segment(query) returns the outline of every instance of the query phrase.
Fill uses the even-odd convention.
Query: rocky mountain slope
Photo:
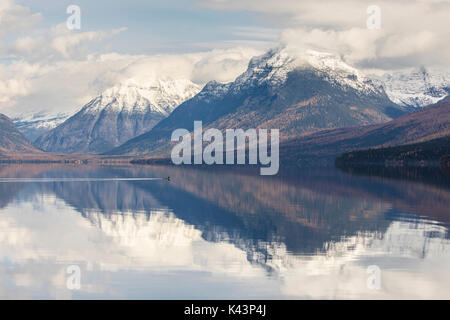
[[[35,145],[48,152],[67,153],[100,153],[115,147],[136,136],[148,131],[160,121],[168,116],[179,104],[195,95],[200,89],[197,85],[188,80],[158,80],[148,84],[141,85],[132,80],[107,90],[84,106],[80,111],[52,130],[37,139]]]
[[[41,153],[41,151],[35,148],[25,137],[22,133],[17,130],[13,123],[9,118],[2,114],[0,114],[0,156],[3,156],[13,154],[24,154]]]
[[[427,141],[443,137],[450,136],[450,99],[445,99],[434,105],[428,106],[389,122],[382,124],[326,130],[302,137],[296,138],[286,142],[280,146],[280,155],[287,162],[298,163],[304,160],[315,158],[321,158],[334,157],[348,151],[378,147],[386,147]]]
[[[405,109],[391,102],[382,88],[355,69],[347,65],[338,57],[330,54],[313,51],[299,53],[286,48],[272,50],[261,56],[253,58],[250,62],[247,70],[233,82],[226,84],[209,82],[198,95],[182,104],[167,118],[163,120],[149,132],[129,141],[123,145],[112,150],[107,154],[167,154],[170,148],[168,144],[173,130],[180,128],[192,130],[194,120],[202,120],[204,128],[212,127],[224,130],[228,128],[258,128],[279,129],[282,140],[326,129],[386,122],[405,113]]]

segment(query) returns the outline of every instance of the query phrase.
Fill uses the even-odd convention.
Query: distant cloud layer
[[[129,54],[125,45],[120,53],[110,49],[108,42],[127,33],[127,25],[112,29],[69,31],[63,21],[54,25],[45,24],[44,14],[35,12],[13,0],[1,0],[0,7],[0,111],[12,117],[24,113],[48,112],[53,113],[72,113],[101,91],[129,78],[144,81],[160,77],[187,78],[201,85],[213,79],[227,83],[244,71],[250,58],[261,53],[266,45],[287,45],[301,50],[313,49],[338,53],[349,63],[363,68],[380,69],[391,69],[422,65],[448,65],[450,60],[450,31],[448,19],[450,15],[450,1],[428,0],[380,0],[375,2],[363,0],[323,0],[319,1],[279,0],[202,0],[195,2],[196,7],[217,11],[239,11],[252,12],[259,21],[264,21],[264,26],[258,25],[253,27],[227,24],[231,39],[218,39],[216,43],[208,39],[202,43],[191,43],[194,51],[206,44],[218,49],[194,53],[150,55],[142,54]],[[366,27],[367,7],[374,4],[381,8],[381,29],[372,31]]]
[[[20,33],[28,30],[32,27],[36,25],[42,18],[41,14],[37,13],[32,13],[29,8],[15,4],[12,0],[2,0],[0,4],[0,40],[3,41],[5,37],[9,35],[10,32]]]
[[[32,13],[27,7],[17,5],[11,0],[4,0],[0,5],[0,37],[3,43],[0,49],[0,112],[13,116],[29,113],[47,112],[53,114],[74,112],[103,90],[120,82],[132,78],[144,82],[160,78],[185,78],[200,84],[213,80],[228,82],[244,71],[250,58],[262,52],[256,49],[239,47],[195,53],[164,55],[131,55],[115,53],[95,46],[101,46],[103,42],[126,29],[87,31],[71,31],[62,23],[50,28],[40,28],[41,14]]]
[[[30,62],[25,59],[13,62],[7,65],[0,65],[0,111],[12,117],[24,113],[49,112],[53,114],[74,112],[103,90],[127,79],[133,78],[140,82],[145,82],[160,78],[189,79],[201,85],[211,80],[229,82],[245,70],[249,59],[260,52],[253,49],[235,48],[193,54],[142,56],[112,53],[106,54],[87,54],[85,59],[69,59],[50,61],[44,63]]]
[[[282,43],[303,47],[335,52],[340,54],[350,63],[355,63],[365,66],[385,68],[412,66],[423,64],[448,64],[450,60],[450,21],[450,0],[379,0],[375,1],[359,0],[281,0],[201,0],[200,5],[207,8],[217,10],[249,10],[258,13],[277,26],[283,26],[287,29],[282,33],[281,39]],[[369,16],[367,9],[371,4],[380,7],[381,28],[379,30],[367,29],[366,22]]]

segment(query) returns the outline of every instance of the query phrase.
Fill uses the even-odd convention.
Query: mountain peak
[[[159,113],[165,116],[169,115],[179,104],[197,94],[200,90],[199,86],[187,79],[160,79],[140,84],[134,79],[128,79],[115,86],[107,89],[100,95],[94,99],[83,108],[87,112],[98,112],[105,109],[113,110],[118,112],[139,113],[149,113],[147,112]]]
[[[301,51],[295,48],[289,47],[282,47],[273,49],[260,56],[252,58],[246,72],[236,79],[237,86],[248,84],[259,85],[266,83],[274,87],[280,86],[286,81],[288,74],[292,71],[297,69],[312,70],[328,81],[344,87],[349,87],[366,93],[379,93],[383,90],[378,86],[374,85],[370,79],[357,69],[352,67],[346,63],[337,55],[330,53],[311,50]]]
[[[76,114],[57,127],[37,139],[35,144],[46,151],[68,153],[99,153],[117,146],[151,129],[161,120],[165,118],[180,104],[200,91],[199,86],[188,80],[182,79],[158,79],[141,84],[132,78],[106,90],[87,104]]]
[[[282,140],[325,129],[385,122],[402,114],[406,111],[390,101],[381,87],[373,84],[371,80],[333,54],[314,51],[300,51],[286,47],[271,50],[260,56],[252,58],[246,71],[230,83],[209,82],[197,96],[183,103],[167,118],[158,123],[152,130],[108,152],[108,154],[139,154],[165,156],[170,153],[170,132],[178,127],[192,131],[194,121],[202,121],[204,128],[208,127],[223,130],[234,128],[276,128],[280,130]]]

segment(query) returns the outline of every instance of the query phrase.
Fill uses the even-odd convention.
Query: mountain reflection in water
[[[450,298],[450,248],[448,227],[450,220],[450,188],[445,184],[427,179],[400,179],[377,175],[351,174],[331,169],[310,169],[283,172],[273,177],[261,177],[254,169],[150,166],[109,167],[28,165],[0,167],[0,178],[36,179],[32,181],[0,182],[0,298],[9,298],[320,298]],[[81,269],[81,290],[68,290],[66,269],[69,265],[78,265]],[[375,290],[367,288],[367,266],[377,265],[381,269],[382,288]],[[171,181],[153,180],[141,181],[136,178],[169,177]]]

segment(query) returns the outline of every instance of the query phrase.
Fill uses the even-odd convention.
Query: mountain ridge
[[[327,53],[309,51],[296,55],[286,48],[279,48],[269,51],[261,56],[251,59],[247,70],[232,82],[225,84],[213,82],[208,83],[200,93],[183,103],[167,118],[163,120],[151,130],[106,153],[110,155],[149,154],[168,153],[167,145],[173,130],[183,128],[192,131],[194,119],[203,121],[204,128],[213,127],[218,129],[237,128],[279,128],[283,139],[330,128],[385,122],[406,113],[405,109],[396,105],[389,100],[382,87],[374,84],[371,80],[343,62],[340,58]]]
[[[450,70],[446,70],[441,68],[430,67],[426,68],[422,66],[417,68],[396,71],[379,76],[371,75],[371,79],[383,87],[391,100],[400,105],[409,106],[415,108],[419,108],[436,103],[441,99],[450,94]]]
[[[9,119],[5,114],[0,114],[0,156],[3,156],[11,154],[28,154],[41,153],[43,152],[34,147],[30,141],[26,139],[24,135],[17,129],[11,119]]]
[[[423,108],[383,124],[377,124],[365,126],[342,128],[326,130],[290,140],[280,146],[280,155],[285,158],[287,162],[294,162],[317,158],[333,158],[345,152],[353,152],[361,149],[397,146],[428,141],[439,138],[450,136],[450,99],[446,98],[435,104]]]
[[[197,93],[201,88],[188,80],[170,80],[158,80],[148,84],[142,85],[133,80],[130,80],[108,89],[85,105],[80,111],[52,130],[38,138],[34,144],[48,152],[59,153],[82,153],[93,154],[103,152],[121,144],[130,139],[149,130],[161,120],[168,116],[180,103]]]

